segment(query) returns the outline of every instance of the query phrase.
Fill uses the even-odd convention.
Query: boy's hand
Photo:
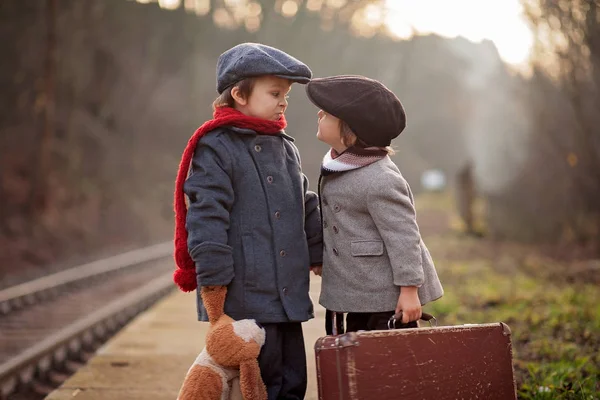
[[[315,275],[320,276],[322,275],[322,265],[318,265],[316,266],[311,266],[310,269]]]
[[[415,286],[406,286],[401,288],[400,294],[395,312],[396,313],[402,312],[402,323],[405,324],[412,321],[416,321],[421,318],[422,312],[421,306],[418,294],[418,288]]]

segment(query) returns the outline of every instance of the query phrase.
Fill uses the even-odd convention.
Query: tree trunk
[[[37,216],[44,214],[47,210],[50,204],[51,191],[49,185],[49,178],[52,173],[51,168],[52,147],[55,130],[55,98],[56,76],[56,46],[57,42],[56,35],[56,22],[57,6],[58,0],[46,0],[46,52],[43,101],[44,109],[43,129],[40,139],[37,144],[37,156],[33,162],[35,166],[33,170],[34,174],[30,203],[30,215]]]

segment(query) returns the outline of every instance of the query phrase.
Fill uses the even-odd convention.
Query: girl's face
[[[339,153],[343,153],[347,148],[342,141],[340,127],[340,120],[336,117],[322,110],[319,110],[318,115],[318,125],[317,138],[321,141],[327,144],[333,148]]]
[[[262,76],[255,79],[254,85],[251,94],[245,99],[235,95],[236,87],[232,91],[232,95],[236,102],[236,108],[241,112],[246,115],[263,119],[277,121],[284,115],[288,105],[288,94],[291,88],[291,81],[281,78],[273,76]]]

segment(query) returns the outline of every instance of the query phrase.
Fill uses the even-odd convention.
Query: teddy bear
[[[224,306],[227,288],[223,286],[216,287],[201,287],[202,300],[208,314],[210,327],[206,337],[205,347],[196,359],[188,371],[178,395],[177,400],[229,400],[240,395],[245,400],[267,400],[267,392],[261,377],[258,361],[258,356],[265,339],[265,332],[254,320],[248,319],[236,321],[224,313]],[[237,383],[239,379],[239,390]]]

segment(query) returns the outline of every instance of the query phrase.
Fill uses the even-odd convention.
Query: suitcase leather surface
[[[469,399],[504,400],[516,399],[516,388],[514,380],[510,329],[505,323],[449,326],[440,327],[348,333],[343,335],[321,337],[315,344],[319,398],[323,400],[370,400],[430,399],[441,400]]]

